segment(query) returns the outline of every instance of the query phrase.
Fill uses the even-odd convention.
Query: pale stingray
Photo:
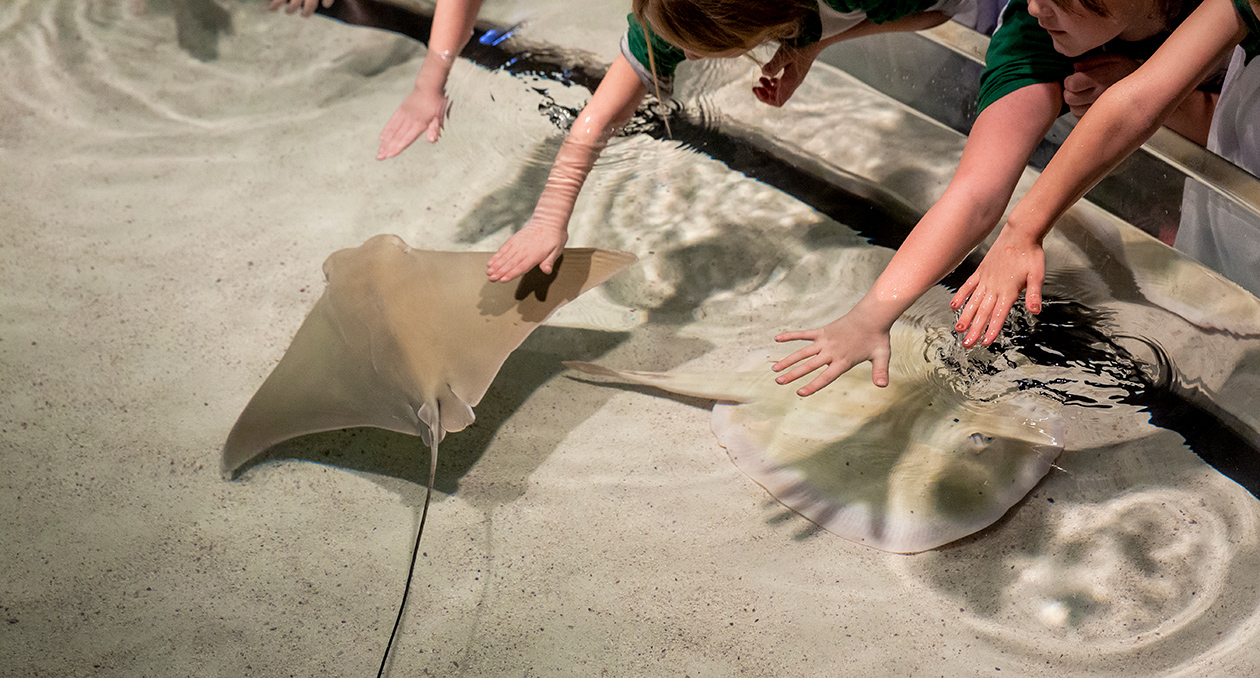
[[[795,387],[777,385],[765,359],[752,372],[656,373],[611,370],[591,363],[567,363],[577,370],[718,401],[712,417],[712,430],[737,466],[786,506],[840,537],[887,551],[909,553],[932,549],[987,527],[1023,498],[1049,470],[1062,448],[1062,422],[1057,401],[1019,389],[1018,374],[1009,375],[1007,388],[988,388],[984,400],[969,397],[953,384],[947,368],[926,358],[928,343],[925,332],[897,325],[893,331],[890,387],[873,387],[869,362],[850,370],[830,386],[805,399],[795,395]]]
[[[447,433],[461,430],[474,421],[473,411],[509,354],[556,309],[611,277],[636,260],[630,253],[590,249],[566,249],[550,276],[536,269],[510,284],[489,282],[485,273],[489,252],[441,252],[414,250],[395,235],[377,235],[358,248],[335,251],[323,266],[329,285],[296,334],[285,355],[242,412],[223,449],[223,471],[229,477],[253,457],[281,441],[306,434],[362,426],[379,428],[419,436],[433,448]]]

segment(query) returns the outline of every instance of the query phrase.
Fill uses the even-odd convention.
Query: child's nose
[[[1029,14],[1037,18],[1042,18],[1048,14],[1049,7],[1045,0],[1028,0],[1027,6]]]

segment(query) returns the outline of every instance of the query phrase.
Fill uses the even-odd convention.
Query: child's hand
[[[315,11],[321,0],[270,0],[269,10],[273,12],[284,6],[287,14],[292,14],[300,10],[303,17],[310,17]],[[323,8],[329,8],[332,4],[334,0],[322,0]]]
[[[380,160],[395,157],[413,143],[421,134],[425,134],[428,141],[433,144],[439,139],[449,105],[449,99],[438,89],[415,87],[391,117],[380,135],[380,145],[376,159]]]
[[[976,271],[961,287],[949,304],[954,311],[963,309],[955,327],[956,332],[967,332],[963,342],[964,347],[972,347],[984,332],[982,344],[988,346],[995,340],[1003,327],[1005,320],[1021,291],[1026,288],[1025,305],[1029,312],[1036,314],[1041,310],[1041,290],[1044,279],[1045,260],[1040,241],[1021,235],[1007,224]]]
[[[1075,64],[1075,73],[1067,77],[1064,82],[1064,100],[1075,117],[1080,118],[1107,88],[1135,71],[1141,64],[1129,58],[1113,54],[1101,54],[1084,59]]]
[[[762,69],[763,77],[760,78],[760,85],[753,88],[754,95],[762,102],[779,108],[786,103],[807,75],[813,62],[822,50],[822,46],[816,44],[798,48],[781,44],[774,56]]]
[[[550,225],[534,223],[537,219],[531,219],[531,222],[505,242],[487,263],[487,275],[491,282],[507,282],[537,266],[541,267],[542,273],[551,274],[556,259],[560,256],[567,241],[567,229]]]
[[[808,374],[825,365],[826,369],[805,386],[796,391],[799,396],[808,396],[827,386],[842,374],[856,365],[868,360],[872,362],[872,382],[879,387],[887,386],[889,360],[891,351],[889,329],[866,321],[856,310],[819,329],[784,333],[774,337],[777,342],[804,340],[814,342],[771,366],[776,373],[794,365],[791,370],[775,379],[780,384],[786,384]]]

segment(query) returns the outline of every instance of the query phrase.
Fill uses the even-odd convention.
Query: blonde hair
[[[751,49],[766,40],[786,40],[798,35],[805,19],[818,10],[814,0],[632,0],[632,12],[646,32],[650,23],[658,30],[683,43],[674,46],[697,52],[719,53],[735,49]],[[648,22],[649,14],[656,22]]]
[[[815,0],[632,0],[632,12],[643,31],[647,54],[658,100],[663,101],[654,55],[651,32],[665,31],[676,41],[675,47],[696,52],[719,53],[735,49],[749,50],[768,40],[787,40],[798,36],[807,17],[818,10]],[[667,136],[672,136],[667,114],[664,118]],[[649,13],[659,22],[652,31]]]

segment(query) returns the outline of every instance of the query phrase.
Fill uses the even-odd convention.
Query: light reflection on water
[[[399,215],[364,200],[355,204],[354,180],[363,175],[396,173],[390,194],[404,194],[425,160],[416,147],[400,160],[366,169],[342,158],[371,159],[375,132],[402,97],[423,52],[412,40],[265,15],[256,6],[228,3],[231,32],[210,7],[214,3],[17,1],[0,6],[0,61],[25,67],[0,69],[4,154],[46,171],[36,161],[43,150],[18,143],[28,136],[50,148],[59,139],[76,150],[69,157],[104,169],[89,187],[96,197],[155,174],[161,185],[195,199],[213,194],[206,212],[221,203],[246,203],[262,211],[257,238],[304,242],[264,263],[278,269],[281,256],[315,272],[324,254],[381,228],[415,229],[441,246],[491,248],[527,219],[567,122],[588,96],[586,90],[544,78],[507,78],[480,69],[458,68],[450,86],[456,106],[440,150],[445,175],[469,178],[445,196],[423,198],[458,205],[451,220],[416,226],[418,209],[411,203]],[[1135,292],[1135,283],[1096,265],[1067,271],[1052,280],[1062,305],[1049,304],[1034,333],[1027,317],[992,351],[960,352],[951,334],[943,330],[929,347],[936,375],[978,399],[995,397],[984,375],[1014,369],[1027,371],[1026,387],[1059,399],[1071,413],[1073,436],[1057,467],[1025,502],[994,528],[927,555],[885,560],[915,596],[911,606],[933,606],[951,624],[972,628],[994,646],[1035,658],[1062,654],[1066,666],[1125,670],[1125,662],[1139,653],[1164,670],[1246,650],[1254,642],[1260,596],[1253,575],[1260,570],[1256,498],[1202,465],[1176,433],[1150,425],[1142,404],[1126,401],[1136,390],[1192,391],[1209,400],[1220,391],[1236,393],[1258,369],[1254,339],[1208,330],[1161,310]],[[642,265],[606,287],[606,298],[651,323],[678,330],[664,341],[708,342],[712,354],[743,353],[784,325],[817,325],[830,320],[858,299],[887,260],[889,251],[865,245],[865,236],[677,141],[657,141],[638,134],[613,139],[574,215],[571,243],[624,248],[639,254]],[[763,127],[850,170],[892,188],[919,207],[944,185],[960,148],[957,137],[929,134],[932,126],[833,74],[816,73],[801,91],[799,106],[788,111],[741,108],[735,97],[748,97],[748,62],[699,64],[682,84],[682,98],[704,129],[719,128],[724,115]],[[318,183],[353,205],[321,228],[317,211],[274,207],[265,188],[301,192],[304,173],[327,163],[348,166],[346,183]],[[263,183],[256,193],[205,186],[187,168],[197,161],[286,174],[292,185]],[[915,307],[915,322],[940,329],[950,323],[938,295]],[[126,240],[133,235],[114,212],[92,202],[80,205],[111,216],[98,236]],[[267,314],[268,338],[283,344],[288,326]],[[1160,354],[1176,365],[1176,376],[1148,369]],[[291,234],[267,236],[287,225],[285,209],[295,209],[298,223]],[[510,144],[502,134],[479,133],[490,126],[513,129]],[[1131,332],[1150,353],[1114,337]],[[302,301],[292,301],[285,321],[299,319]],[[186,246],[177,238],[155,247],[177,252]],[[284,278],[286,289],[319,282]],[[239,303],[226,304],[223,315],[242,313]],[[84,245],[70,253],[86,257],[96,250]],[[321,135],[293,129],[300,124],[323,130]],[[121,261],[123,246],[102,249]],[[265,365],[268,356],[254,356],[250,369]],[[156,237],[169,236],[164,227],[148,227]]]

